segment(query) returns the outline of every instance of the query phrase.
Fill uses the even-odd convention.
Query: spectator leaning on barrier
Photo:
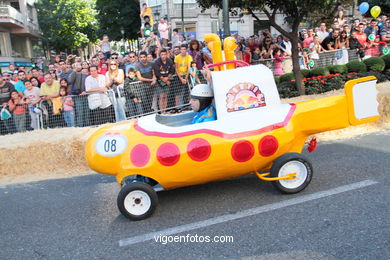
[[[340,29],[335,29],[330,35],[323,40],[321,44],[324,49],[327,50],[333,50],[337,48],[336,41],[338,40],[340,32]]]
[[[83,68],[85,70],[89,68],[88,63],[87,66],[83,65],[83,66],[76,62],[75,67],[75,76],[74,83],[73,85],[71,94],[74,95],[81,95],[76,97],[75,96],[74,100],[76,111],[76,126],[81,127],[90,125],[89,109],[88,108],[87,97],[85,96],[86,92],[85,86],[85,82],[88,75],[82,72]]]
[[[91,75],[86,78],[85,84],[86,92],[90,94],[88,97],[88,103],[89,107],[92,111],[91,110],[92,122],[90,123],[97,125],[113,121],[113,112],[112,105],[108,97],[105,93],[108,89],[106,85],[106,80],[104,75],[98,74],[98,66],[92,65],[89,69]]]
[[[163,49],[160,53],[160,57],[155,61],[153,65],[153,69],[159,84],[157,90],[157,92],[159,96],[159,108],[164,114],[166,111],[168,99],[167,101],[167,95],[171,86],[171,77],[174,75],[175,71],[175,67],[173,61],[169,58],[167,56],[167,50]]]
[[[180,48],[180,54],[176,56],[174,60],[175,64],[176,73],[181,83],[181,85],[176,88],[172,88],[171,87],[170,92],[175,95],[175,104],[176,106],[183,105],[184,103],[184,99],[185,91],[188,90],[188,80],[190,67],[193,60],[191,56],[187,53],[187,45],[183,44]]]
[[[38,104],[41,100],[40,95],[40,89],[36,87],[33,86],[32,82],[27,82],[25,83],[26,89],[24,92],[24,96],[26,97],[29,108],[29,112],[31,120],[31,128],[35,130],[39,128],[39,115],[35,109],[38,109]]]
[[[63,112],[64,121],[65,121],[67,127],[73,127],[76,125],[75,124],[74,103],[72,97],[68,96],[67,95],[67,89],[68,88],[61,86],[59,91],[59,95],[61,99],[61,105],[62,103],[61,109]]]
[[[59,82],[53,79],[50,73],[48,73],[44,75],[45,82],[41,84],[41,95],[45,96],[44,97],[43,99],[48,100],[55,98],[59,96],[59,90],[60,86]]]
[[[130,116],[138,116],[143,114],[142,101],[141,97],[143,95],[141,87],[137,84],[131,84],[137,82],[138,80],[136,76],[136,71],[134,68],[130,68],[124,82],[124,88],[126,95],[126,100],[127,98],[126,105],[128,110],[130,114]]]
[[[123,70],[118,68],[118,62],[114,60],[111,60],[109,64],[109,70],[107,71],[105,79],[106,79],[106,86],[109,90],[111,88],[115,89],[118,85],[123,84],[124,80],[124,74]]]
[[[152,62],[148,61],[147,58],[147,53],[143,51],[139,55],[140,59],[140,63],[136,65],[136,75],[138,80],[147,84],[144,84],[144,88],[141,93],[141,97],[143,108],[143,112],[148,113],[152,111],[152,106],[153,100],[155,93],[155,88],[157,81],[153,67]]]
[[[322,46],[320,42],[320,40],[319,36],[315,35],[314,38],[313,42],[310,44],[309,49],[311,52],[311,58],[314,59],[319,59],[319,53],[325,51],[325,50]]]
[[[17,133],[18,132],[22,132],[26,131],[26,116],[27,100],[21,96],[18,92],[14,90],[14,91],[11,92],[11,99],[8,101],[9,111],[13,113],[12,117],[15,125]]]

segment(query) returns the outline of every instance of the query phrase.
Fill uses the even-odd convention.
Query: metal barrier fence
[[[323,52],[318,53],[318,56],[316,55],[309,54],[308,62],[305,65],[302,58],[300,61],[301,69],[310,69],[320,67],[324,67],[330,65],[338,65],[345,64],[353,60],[360,60],[361,58],[358,49],[337,49],[339,50],[334,50]],[[377,49],[373,49],[372,51],[364,51],[364,55],[363,59],[368,57],[379,56],[383,54],[383,48],[390,48],[390,45],[379,45]],[[261,61],[252,61],[252,65],[258,64],[262,64],[268,67],[273,71],[275,70],[275,59],[266,59]],[[288,73],[292,71],[292,60],[290,57],[286,57],[282,62],[283,72]]]
[[[86,95],[68,96],[65,98],[58,98],[47,101],[42,101],[37,105],[33,107],[24,106],[26,113],[16,114],[10,113],[10,119],[0,120],[0,135],[36,129],[74,126],[79,127],[98,125],[111,122],[115,122],[154,113],[167,113],[179,111],[188,107],[192,84],[188,83],[182,84],[176,75],[171,78],[169,86],[160,81],[156,85],[152,86],[148,83],[137,81],[122,85],[103,93],[91,93]],[[315,61],[310,68],[322,67],[333,64],[339,64],[336,62],[346,62],[360,59],[357,50],[344,49],[319,53],[318,59],[311,59]],[[274,59],[262,60],[251,64],[264,64],[272,70],[274,70]],[[291,72],[292,68],[292,64],[291,59],[285,59],[283,62],[284,73]],[[200,83],[207,83],[202,74],[199,74]],[[64,107],[63,102],[70,103],[72,108]],[[4,108],[0,104],[0,111]]]
[[[154,113],[173,113],[187,108],[189,103],[191,87],[189,83],[183,84],[175,74],[170,80],[170,86],[160,82],[153,86],[149,83],[138,81],[132,82],[128,84],[118,86],[103,93],[91,93],[84,95],[61,97],[46,101],[45,99],[35,106],[24,105],[25,113],[17,115],[11,114],[11,118],[0,121],[0,134],[3,135],[9,133],[22,132],[28,130],[47,128],[70,127],[74,126],[79,127],[90,126],[119,121]],[[64,107],[64,103],[69,105]]]

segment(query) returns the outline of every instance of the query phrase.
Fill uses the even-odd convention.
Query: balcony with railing
[[[11,6],[0,6],[0,25],[10,28],[10,32],[16,34],[28,36],[39,37],[42,34],[36,21],[27,15],[24,15],[16,9]]]
[[[7,25],[13,27],[19,27],[23,28],[25,24],[25,17],[16,9],[10,6],[0,6],[0,24]]]

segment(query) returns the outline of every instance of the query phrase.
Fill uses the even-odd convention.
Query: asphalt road
[[[314,177],[308,188],[299,194],[291,195],[282,195],[269,183],[261,181],[253,176],[167,191],[159,193],[159,207],[151,218],[138,222],[132,222],[121,216],[116,206],[116,197],[119,190],[114,178],[110,176],[96,175],[7,186],[0,188],[0,259],[217,259],[221,258],[250,259],[390,259],[390,191],[389,187],[390,159],[390,131],[383,133],[372,134],[353,139],[320,144],[315,152],[308,155],[314,166]],[[202,237],[226,236],[234,242],[220,243],[190,242],[164,243],[149,239],[154,233],[163,235],[169,232],[174,236],[184,236],[193,241]]]

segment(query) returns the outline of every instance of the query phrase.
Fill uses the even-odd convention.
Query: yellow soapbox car
[[[157,191],[221,180],[255,173],[260,179],[272,182],[278,190],[284,193],[296,193],[304,189],[310,183],[313,173],[312,165],[306,157],[301,154],[308,137],[316,133],[374,121],[379,118],[375,77],[367,77],[349,81],[345,85],[345,94],[291,104],[282,104],[274,80],[271,70],[262,64],[212,72],[213,89],[217,120],[195,124],[190,124],[195,113],[189,112],[173,115],[150,115],[138,119],[107,125],[100,128],[88,139],[86,146],[86,159],[90,168],[99,173],[114,175],[121,187],[117,200],[119,211],[131,220],[140,220],[149,217],[155,210],[157,203]],[[315,148],[316,143],[312,140],[309,146],[310,151]]]

